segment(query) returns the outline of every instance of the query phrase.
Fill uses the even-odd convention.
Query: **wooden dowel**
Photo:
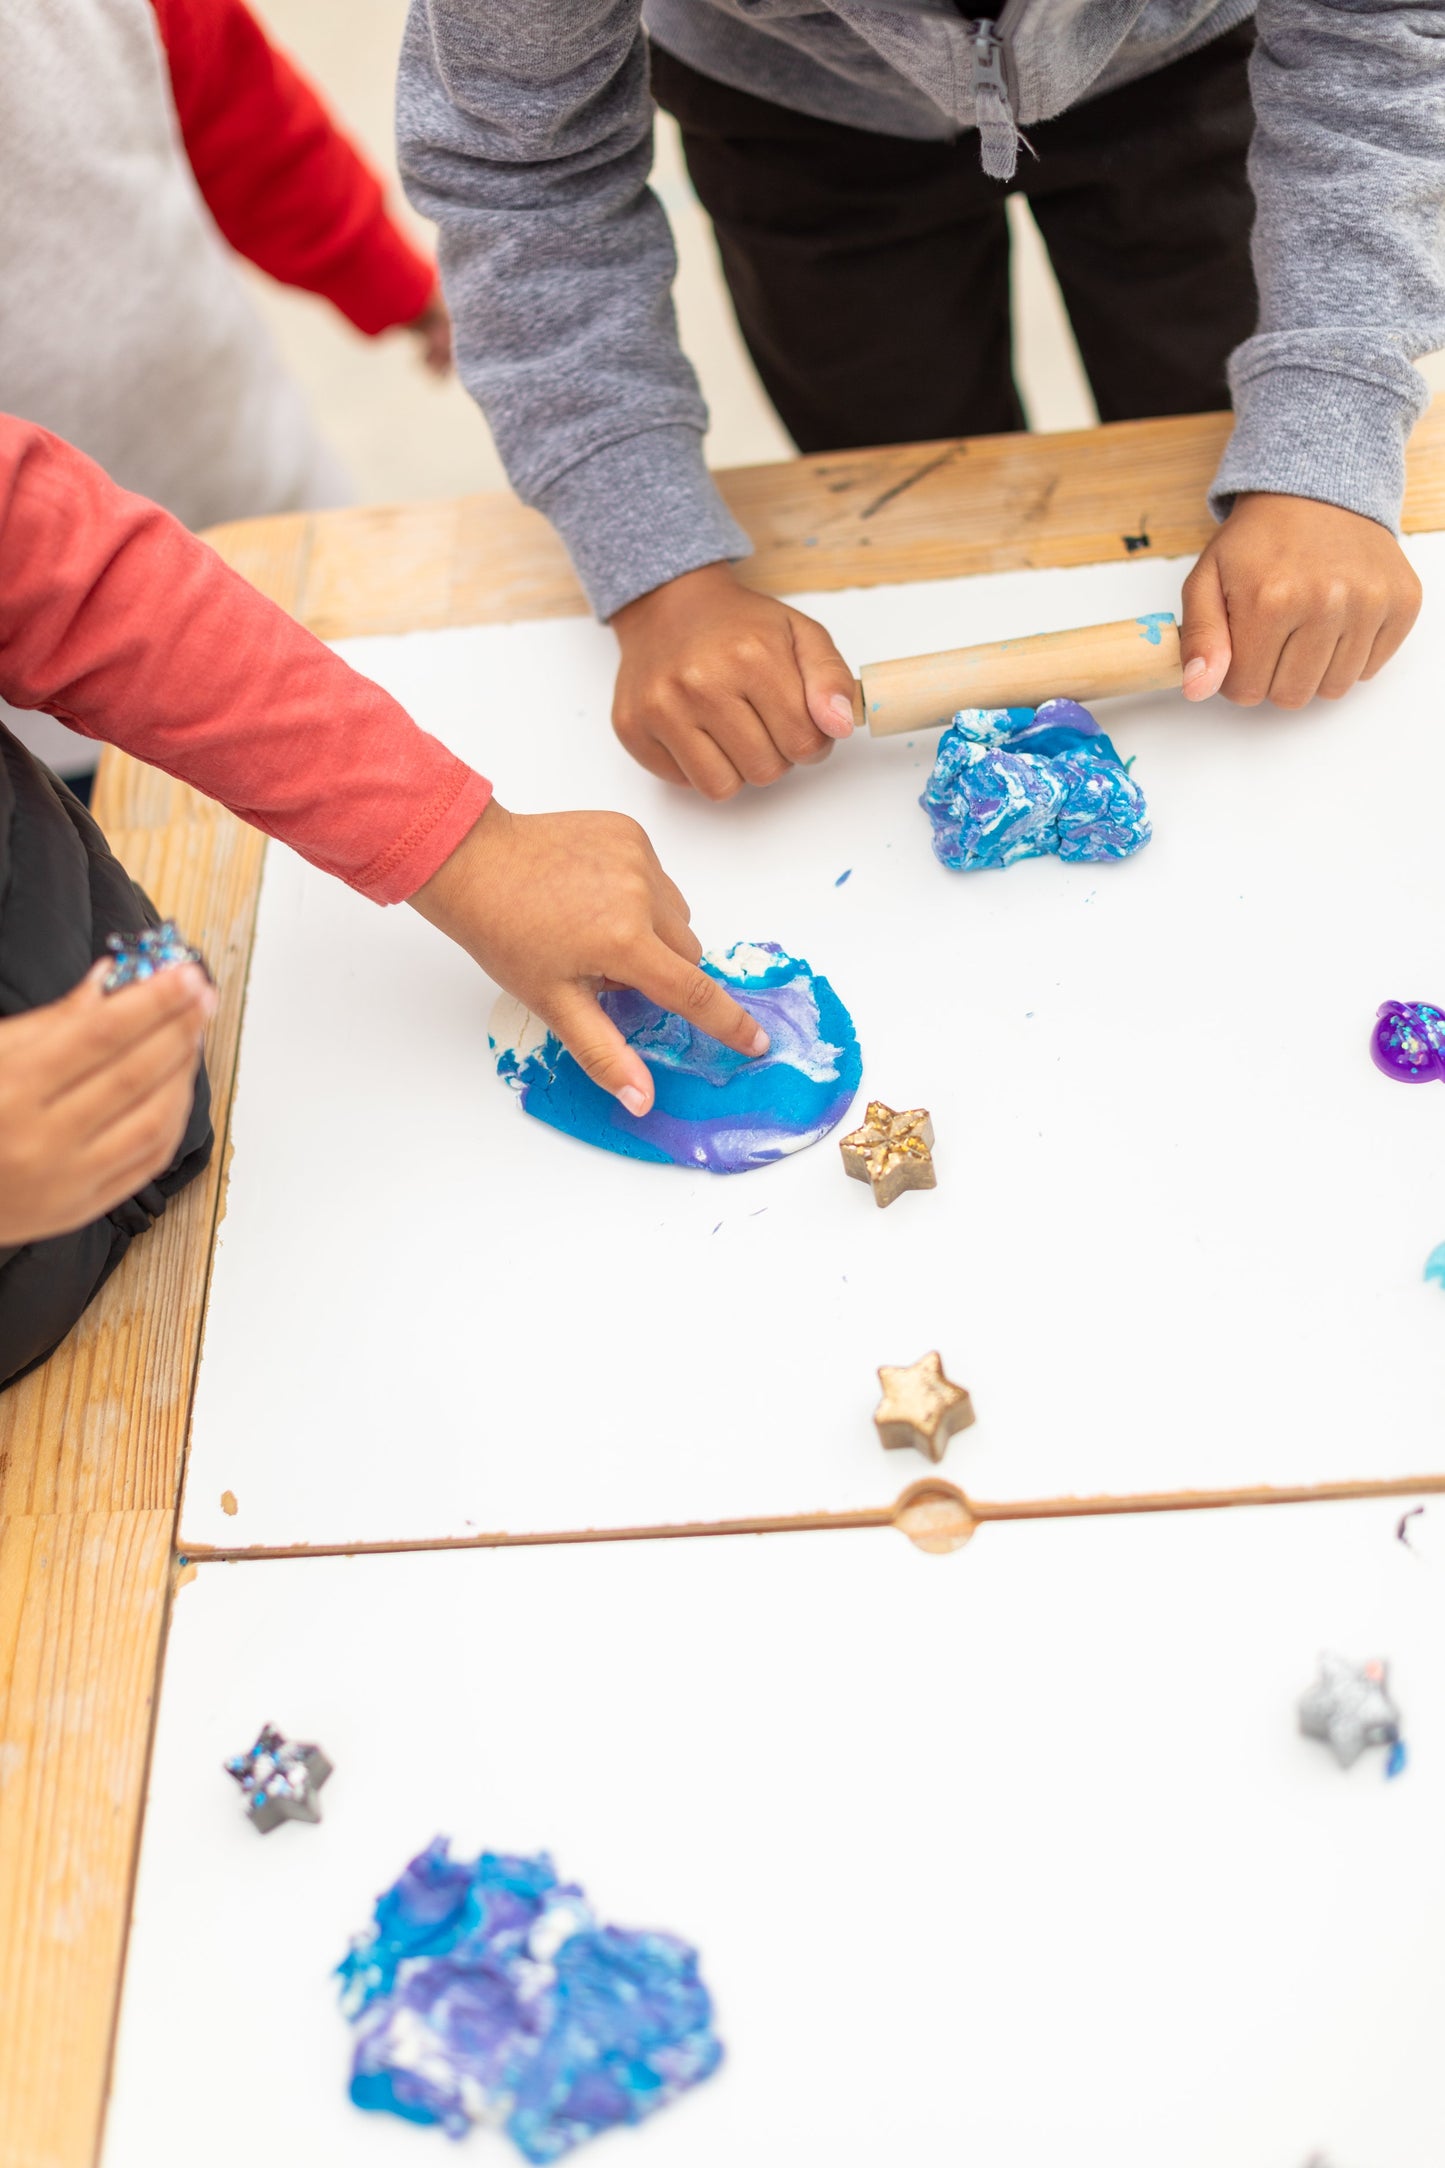
[[[961,708],[1037,707],[1049,698],[1066,697],[1082,702],[1124,694],[1177,688],[1182,683],[1178,625],[1170,612],[863,666],[855,691],[855,720],[879,737],[944,727]]]

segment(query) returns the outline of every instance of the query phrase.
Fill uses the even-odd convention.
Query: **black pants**
[[[1253,119],[1246,74],[1253,26],[1244,26],[1165,68],[1029,129],[1015,182],[1003,185],[983,175],[973,133],[948,141],[903,140],[812,118],[714,82],[654,45],[651,74],[656,101],[679,121],[691,180],[712,221],[740,326],[766,390],[802,452],[1019,430],[1025,421],[1012,374],[1005,197],[1010,186],[1026,194],[1049,251],[1103,421],[1227,408],[1226,356],[1255,330],[1257,301],[1248,248],[1254,205],[1245,170]]]
[[[11,1017],[61,998],[105,950],[110,932],[133,933],[158,921],[154,908],[113,857],[98,826],[72,793],[0,724],[0,1017]],[[188,1126],[171,1165],[105,1216],[71,1233],[0,1250],[0,1390],[43,1361],[63,1339],[138,1235],[147,1231],[169,1202],[209,1161],[213,1142],[206,1071],[199,1068]]]

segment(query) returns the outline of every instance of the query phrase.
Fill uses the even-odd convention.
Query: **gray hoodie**
[[[412,0],[398,83],[401,168],[414,205],[437,222],[461,376],[487,416],[515,489],[558,527],[599,617],[689,569],[747,553],[748,541],[723,505],[702,461],[705,406],[678,341],[670,291],[676,261],[663,210],[648,186],[652,122],[641,0]],[[1396,530],[1403,492],[1405,441],[1429,394],[1411,360],[1445,341],[1445,0],[1257,0],[1258,43],[1249,70],[1257,126],[1251,158],[1261,328],[1230,360],[1236,423],[1210,497],[1219,517],[1241,490],[1294,494],[1350,508]],[[714,77],[799,110],[889,134],[942,138],[977,129],[985,169],[1010,176],[1020,129],[1182,56],[1249,15],[1249,0],[1006,0],[995,25],[915,0],[648,0],[647,25],[660,45]]]

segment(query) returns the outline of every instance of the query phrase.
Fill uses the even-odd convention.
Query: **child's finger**
[[[1375,634],[1366,663],[1362,667],[1360,676],[1367,679],[1373,677],[1398,649],[1410,631],[1418,615],[1418,602],[1413,606],[1391,612]]]
[[[660,780],[685,788],[689,786],[689,778],[659,738],[647,731],[626,726],[619,728],[614,718],[614,729],[620,741],[633,759],[646,770]]]
[[[71,993],[53,1006],[54,1028],[47,1033],[40,1071],[42,1093],[51,1099],[71,1091],[156,1033],[167,1033],[180,1022],[194,1037],[215,1007],[215,991],[198,965],[188,964],[158,973],[152,978],[108,995],[101,988],[110,965],[102,958]]]
[[[577,987],[560,994],[542,1018],[594,1083],[617,1099],[633,1117],[647,1113],[654,1100],[652,1078],[643,1061],[604,1012],[594,997]]]
[[[655,931],[668,947],[686,962],[694,966],[699,964],[704,953],[701,942],[689,923],[668,912],[658,912],[654,918]]]
[[[714,738],[699,730],[689,729],[679,734],[671,750],[687,781],[704,796],[716,802],[732,798],[742,789],[743,778],[725,751]]]
[[[170,1019],[164,1028],[153,1032],[52,1100],[52,1109],[78,1143],[104,1135],[173,1086],[178,1090],[194,1078],[201,1052],[198,1022],[193,1013],[184,1011]]]
[[[755,1059],[768,1051],[768,1034],[724,989],[720,983],[686,961],[658,939],[630,966],[629,976],[636,989],[663,1008],[678,1015],[724,1045]]]
[[[1218,692],[1231,666],[1233,650],[1229,614],[1214,558],[1206,552],[1185,580],[1182,592],[1183,617],[1180,638],[1184,697],[1198,702]]]
[[[790,615],[794,649],[802,679],[808,712],[815,726],[827,739],[848,738],[854,730],[853,673],[822,626],[794,611]]]
[[[1352,626],[1341,634],[1318,688],[1319,697],[1335,700],[1350,690],[1365,672],[1370,657],[1373,640],[1374,626]]]
[[[1338,643],[1338,625],[1329,621],[1322,623],[1307,623],[1295,628],[1284,642],[1270,683],[1269,698],[1273,704],[1287,710],[1301,709],[1314,696],[1333,658]]]
[[[193,1087],[189,1077],[173,1077],[141,1104],[136,1105],[100,1137],[92,1140],[84,1159],[90,1190],[89,1218],[98,1217],[138,1191],[170,1165],[179,1146],[193,1102]]]

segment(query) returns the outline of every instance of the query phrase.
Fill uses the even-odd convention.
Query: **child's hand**
[[[1392,534],[1369,518],[1316,501],[1284,495],[1242,494],[1184,584],[1181,641],[1186,697],[1199,701],[1222,689],[1228,699],[1249,707],[1268,699],[1280,707],[1297,710],[1313,697],[1338,698],[1360,679],[1372,677],[1403,642],[1421,606],[1421,585]]]
[[[424,366],[434,375],[443,377],[449,374],[453,364],[453,340],[451,320],[441,289],[437,287],[421,312],[406,328],[417,340]]]
[[[729,798],[746,782],[763,786],[777,780],[794,764],[816,762],[852,730],[852,674],[822,626],[776,600],[742,588],[727,565],[712,565],[681,576],[625,606],[611,621],[622,649],[613,707],[613,729],[638,763],[663,780],[690,785],[714,801]]]
[[[215,992],[197,965],[180,966],[105,997],[100,987],[109,965],[104,960],[63,1000],[0,1022],[0,1244],[14,1245],[45,1239],[88,1224],[134,1194],[171,1163],[189,1118],[204,1021],[215,1007]]]
[[[410,903],[467,950],[490,976],[551,1028],[591,1078],[636,1116],[649,1111],[654,1095],[650,1072],[598,1004],[596,994],[604,986],[630,986],[741,1054],[756,1056],[768,1050],[767,1035],[697,964],[702,953],[683,898],[661,867],[642,828],[624,816],[598,812],[513,816],[493,801],[462,843]]]

